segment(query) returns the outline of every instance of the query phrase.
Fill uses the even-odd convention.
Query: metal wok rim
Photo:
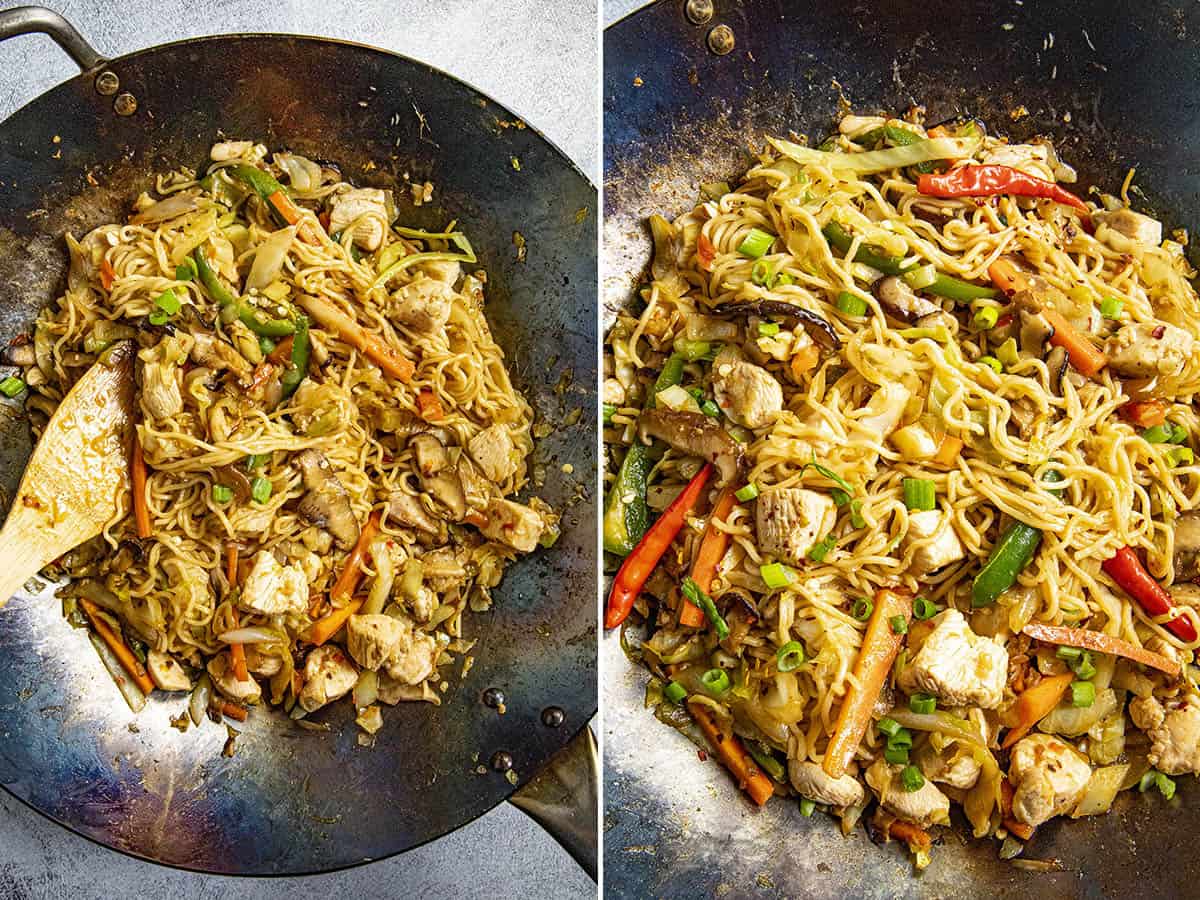
[[[90,78],[97,71],[164,50],[213,42],[271,38],[315,44],[339,45],[388,57],[422,68],[440,78],[454,82],[509,116],[518,119],[598,195],[595,183],[563,149],[523,116],[467,81],[443,69],[402,53],[351,40],[281,32],[232,32],[193,37],[151,46],[114,57],[105,57],[101,63],[54,85],[15,109],[0,122],[1,127],[18,114],[32,108],[49,94],[78,79]],[[44,819],[93,845],[134,860],[171,870],[230,879],[269,880],[306,877],[343,872],[397,857],[425,846],[467,827],[509,800],[587,728],[598,711],[598,700],[594,695],[590,709],[581,715],[578,727],[569,732],[570,737],[538,768],[530,771],[492,804],[471,815],[455,827],[437,835],[430,836],[406,848],[376,857],[325,867],[286,872],[232,873],[162,861],[127,849],[112,846],[93,836],[86,834],[38,807],[0,782],[0,790]],[[595,230],[598,236],[601,211],[597,209]]]

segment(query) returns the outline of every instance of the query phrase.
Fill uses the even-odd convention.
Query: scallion
[[[736,250],[745,257],[757,259],[764,255],[771,247],[775,240],[775,236],[756,228],[751,228]]]
[[[766,261],[759,259],[753,266],[751,274],[751,280],[756,285],[770,289],[774,286],[775,277],[770,264]]]
[[[705,399],[700,404],[700,411],[705,415],[711,418],[715,418],[720,417],[721,413],[720,407],[711,399]]]
[[[229,503],[233,498],[233,493],[230,487],[215,483],[212,487],[212,496],[215,503],[222,504]]]
[[[1173,423],[1169,423],[1171,430],[1171,436],[1169,439],[1170,443],[1177,444],[1181,444],[1185,443],[1189,435],[1188,430],[1184,427]]]
[[[163,310],[156,309],[149,314],[148,319],[151,325],[160,326],[166,324],[170,318],[170,314]]]
[[[821,540],[812,545],[807,554],[808,559],[815,562],[822,562],[836,545],[837,541],[836,537],[831,534],[825,537]]]
[[[610,424],[613,416],[616,412],[617,408],[614,404],[603,404],[602,411],[603,423],[606,425]]]
[[[995,356],[986,355],[979,358],[978,363],[986,366],[998,374],[1003,373],[1003,365]]]
[[[688,361],[693,362],[709,357],[712,350],[712,345],[710,341],[692,340],[681,338],[674,341],[673,350]]]
[[[185,257],[184,261],[175,268],[175,280],[185,282],[192,281],[196,276],[196,269],[195,264],[190,257]]]
[[[882,733],[890,738],[898,733],[902,730],[902,726],[895,720],[889,717],[883,717],[876,724],[877,729]]]
[[[1006,340],[996,349],[995,356],[1002,364],[1006,369],[1010,369],[1017,365],[1020,359],[1018,346],[1015,338],[1010,337]]]
[[[854,528],[862,528],[866,526],[866,521],[861,512],[862,503],[862,499],[855,499],[850,502],[851,516],[851,523]]]
[[[687,696],[687,692],[685,688],[676,681],[671,681],[664,687],[663,692],[664,696],[671,702],[677,705]]]
[[[1170,800],[1175,795],[1176,787],[1175,782],[1169,777],[1163,773],[1159,772],[1155,774],[1155,785],[1165,799]]]
[[[1170,442],[1172,434],[1172,428],[1167,424],[1155,425],[1145,429],[1141,435],[1144,440],[1151,444],[1166,443]]]
[[[1106,297],[1101,300],[1100,307],[1101,314],[1104,318],[1115,320],[1120,318],[1123,310],[1123,301],[1117,298],[1111,297]]]
[[[908,621],[903,615],[897,615],[889,618],[889,624],[893,633],[897,635],[902,635],[907,633],[908,629]]]
[[[780,672],[791,672],[803,665],[806,659],[804,645],[797,641],[789,641],[777,650],[777,667]]]
[[[269,460],[269,454],[254,454],[246,457],[246,468],[251,471],[257,468]]]
[[[858,621],[867,621],[872,615],[874,608],[873,602],[869,599],[864,597],[856,600],[851,609],[851,616]]]
[[[700,680],[705,690],[714,695],[720,695],[727,691],[730,687],[730,680],[726,672],[718,667],[707,671],[702,675]]]
[[[20,378],[16,376],[9,376],[0,381],[0,393],[9,398],[14,398],[27,388],[25,382]]]
[[[777,335],[780,331],[780,324],[773,322],[760,322],[757,327],[759,335],[767,337]]]
[[[1155,784],[1159,773],[1152,769],[1146,772],[1141,778],[1138,784],[1138,790],[1143,793]]]
[[[909,761],[909,748],[887,746],[884,751],[884,756],[887,762],[896,765],[907,765]]]
[[[774,590],[786,587],[794,581],[796,575],[792,569],[779,563],[760,564],[760,575],[769,589]]]
[[[937,699],[931,695],[918,693],[913,695],[909,699],[909,706],[911,711],[918,714],[932,714],[937,709]]]
[[[914,792],[919,790],[924,786],[925,780],[923,776],[917,767],[912,765],[906,765],[901,773],[901,782],[903,789],[907,792]]]
[[[801,797],[799,801],[799,811],[802,816],[807,817],[811,817],[815,810],[816,805],[814,801],[808,798]]]
[[[936,508],[936,486],[933,480],[913,478],[904,478],[902,483],[904,500],[907,510],[928,511]]]
[[[982,306],[975,314],[973,320],[974,324],[981,330],[989,330],[997,325],[999,318],[999,310],[993,306]]]
[[[1077,647],[1063,646],[1059,646],[1056,651],[1056,657],[1065,661],[1071,662],[1079,659],[1083,655],[1083,650]]]
[[[756,483],[749,483],[735,492],[736,499],[742,502],[747,502],[756,498],[759,494],[759,489]]]
[[[835,304],[838,310],[848,315],[855,316],[865,316],[869,308],[867,303],[862,298],[848,291],[843,291],[838,294]]]
[[[1095,701],[1095,687],[1093,683],[1089,681],[1076,681],[1071,684],[1072,700],[1072,706],[1078,708],[1087,708],[1092,706]]]
[[[262,504],[267,502],[271,495],[272,491],[272,485],[270,481],[263,477],[256,477],[252,482],[251,495],[255,502]]]
[[[909,287],[915,290],[922,290],[933,284],[937,279],[937,270],[933,264],[925,264],[909,270],[903,273],[901,278]]]
[[[1096,675],[1097,670],[1093,662],[1091,653],[1085,650],[1078,658],[1068,664],[1078,679],[1082,681],[1089,681]]]
[[[154,299],[154,304],[169,315],[174,315],[181,309],[181,302],[173,290],[168,289]]]
[[[913,608],[914,610],[914,618],[920,621],[923,621],[931,618],[938,613],[939,609],[938,605],[924,597],[919,597],[914,600]]]

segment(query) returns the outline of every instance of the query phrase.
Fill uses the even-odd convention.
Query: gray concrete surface
[[[113,56],[147,46],[204,34],[256,31],[314,34],[364,42],[418,58],[467,80],[539,128],[597,182],[599,151],[597,132],[599,73],[596,0],[505,0],[157,0],[153,4],[109,0],[47,0],[85,35],[100,52]],[[505,804],[456,833],[397,858],[328,876],[260,881],[192,875],[137,862],[77,838],[0,792],[0,900],[46,900],[143,896],[213,900],[322,897],[385,898],[594,898],[595,886],[557,845],[517,809]],[[0,119],[76,72],[72,63],[44,36],[29,36],[0,43]],[[23,4],[0,2],[0,9]]]

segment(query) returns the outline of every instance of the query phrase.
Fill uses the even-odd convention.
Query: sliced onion
[[[362,670],[353,689],[353,701],[356,709],[361,710],[375,703],[378,697],[379,685],[379,677],[377,672],[372,670]]]
[[[125,670],[115,654],[101,638],[93,632],[89,631],[89,639],[132,712],[136,714],[144,708],[147,702],[146,696]]]
[[[276,153],[273,161],[288,174],[291,188],[299,192],[310,192],[320,186],[322,177],[321,168],[318,164],[304,157],[288,153]]]
[[[1071,815],[1072,818],[1102,814],[1108,812],[1131,766],[1127,763],[1096,769],[1089,780],[1084,791]]]
[[[277,631],[259,626],[248,626],[243,628],[236,629],[220,634],[217,638],[224,643],[251,644],[285,643]]]
[[[198,208],[198,196],[193,193],[177,193],[153,204],[130,218],[130,224],[156,224],[164,222],[194,211]]]
[[[297,226],[288,226],[270,235],[257,249],[251,269],[246,281],[246,290],[261,290],[276,280],[282,269],[289,250],[297,234]]]
[[[194,725],[199,726],[203,720],[211,700],[213,686],[209,675],[206,671],[200,677],[190,697],[189,704],[189,715]]]

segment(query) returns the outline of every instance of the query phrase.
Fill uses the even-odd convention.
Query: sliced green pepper
[[[972,606],[976,608],[991,605],[1001,593],[1012,587],[1021,571],[1030,563],[1042,537],[1042,531],[1015,520],[1004,532],[984,565],[972,583]],[[1063,476],[1055,470],[1046,472],[1046,480],[1053,483],[1063,481]],[[1061,491],[1051,491],[1056,497],[1061,496]]]
[[[747,741],[745,747],[761,770],[778,783],[784,783],[786,779],[786,768],[767,746],[756,741]]]
[[[257,335],[272,338],[280,338],[294,333],[297,327],[295,322],[287,319],[261,319],[259,311],[234,295],[222,284],[211,268],[201,246],[197,247],[193,253],[198,279],[212,300],[224,309],[230,309],[236,312],[236,316]]]
[[[967,302],[977,299],[991,299],[998,293],[995,289],[974,284],[939,272],[932,283],[922,290],[958,302]],[[901,275],[918,267],[916,262],[904,265],[902,259],[884,256],[865,246],[860,246],[853,261],[862,263],[889,275]],[[848,252],[854,238],[838,223],[831,220],[821,231],[830,245],[843,253]]]
[[[307,316],[299,315],[296,322],[289,364],[281,379],[283,398],[289,397],[296,389],[307,373],[310,355],[309,322]]]
[[[277,192],[283,191],[283,187],[275,178],[265,171],[254,166],[242,164],[229,169],[230,174],[234,177],[248,185],[264,200]]]

